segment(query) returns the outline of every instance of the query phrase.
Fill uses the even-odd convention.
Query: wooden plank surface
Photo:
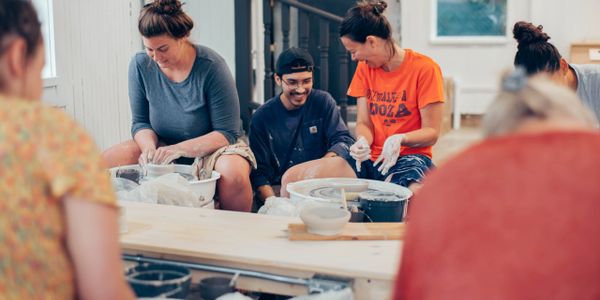
[[[404,237],[405,229],[405,223],[347,223],[340,234],[331,236],[318,235],[307,232],[306,227],[303,223],[294,223],[288,225],[289,236],[289,240],[294,241],[306,240],[317,241],[331,241],[354,240],[358,241],[363,240],[400,240]]]
[[[375,280],[391,283],[398,269],[402,242],[397,240],[377,241],[325,241],[317,243],[309,241],[289,241],[287,232],[288,224],[301,222],[300,218],[270,216],[214,210],[125,202],[125,216],[127,221],[128,231],[121,235],[121,244],[124,252],[131,254],[141,253],[154,254],[158,257],[166,255],[188,258],[193,261],[210,261],[227,262],[228,265],[255,266],[259,269],[289,270],[290,274],[301,272],[317,273]]]

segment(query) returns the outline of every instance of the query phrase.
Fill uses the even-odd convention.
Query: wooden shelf
[[[570,63],[579,64],[600,64],[600,40],[595,42],[579,42],[571,44],[570,55]]]

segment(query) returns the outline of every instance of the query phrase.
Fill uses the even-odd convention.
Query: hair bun
[[[163,14],[172,15],[178,14],[182,12],[181,8],[182,4],[179,0],[155,0],[152,4],[157,13]]]
[[[357,3],[357,6],[360,10],[363,16],[367,16],[371,14],[373,14],[376,16],[382,15],[385,10],[388,6],[386,2],[382,0],[375,1],[371,0],[362,0]]]
[[[387,7],[388,6],[386,2],[382,0],[380,0],[373,4],[372,5],[372,9],[374,14],[379,15],[383,14],[383,13]]]
[[[551,38],[547,34],[542,31],[543,27],[542,25],[536,26],[530,23],[524,21],[520,21],[515,24],[513,30],[513,35],[519,44],[519,46],[542,42],[546,42]]]

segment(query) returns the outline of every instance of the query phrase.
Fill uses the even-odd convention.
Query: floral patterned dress
[[[0,97],[0,299],[70,299],[75,297],[74,268],[69,258],[66,246],[66,227],[62,200],[66,197],[115,207],[115,198],[108,174],[102,165],[99,152],[92,140],[84,130],[61,111],[38,103]]]

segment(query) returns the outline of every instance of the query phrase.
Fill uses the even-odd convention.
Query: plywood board
[[[289,239],[293,241],[307,240],[316,241],[355,240],[400,240],[404,237],[405,229],[405,223],[347,223],[340,234],[332,236],[327,236],[314,234],[307,232],[305,224],[299,223],[293,223],[288,225]]]
[[[270,268],[280,270],[285,269],[291,274],[298,272],[320,273],[336,276],[382,280],[391,283],[396,274],[401,253],[402,241],[394,240],[334,241],[324,241],[317,243],[309,241],[289,241],[288,236],[288,223],[301,223],[300,218],[270,216],[246,213],[139,203],[125,203],[125,216],[129,231],[121,235],[121,245],[124,252],[134,255],[142,253],[156,257],[167,255],[175,255],[185,260],[194,261],[218,261],[247,268],[253,266],[265,270]]]

